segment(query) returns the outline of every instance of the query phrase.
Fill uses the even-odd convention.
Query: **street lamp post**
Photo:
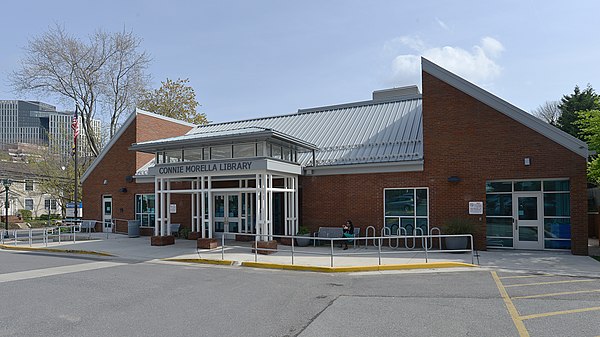
[[[6,194],[5,205],[5,229],[7,233],[8,231],[8,227],[9,219],[8,221],[9,203],[9,189],[12,183],[13,182],[9,179],[7,178],[2,180],[2,183],[5,189]]]

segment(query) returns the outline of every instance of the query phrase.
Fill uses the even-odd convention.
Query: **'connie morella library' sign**
[[[299,174],[300,170],[298,165],[265,159],[260,159],[256,160],[242,160],[238,161],[210,162],[195,162],[183,163],[163,164],[152,167],[148,170],[149,175],[160,176],[194,176],[203,175],[226,174],[243,174],[253,171],[269,169],[273,170]]]

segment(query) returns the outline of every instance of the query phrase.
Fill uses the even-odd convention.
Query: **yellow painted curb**
[[[242,262],[242,266],[258,268],[272,269],[293,270],[305,271],[322,272],[334,273],[337,272],[351,272],[374,271],[399,270],[422,269],[452,268],[459,267],[477,267],[476,265],[459,262],[441,262],[429,263],[407,264],[382,265],[364,266],[334,267],[322,267],[316,266],[294,265],[254,262]]]
[[[12,250],[23,251],[39,251],[50,252],[65,253],[78,254],[89,255],[108,256],[112,257],[116,255],[104,252],[90,251],[82,250],[60,249],[48,248],[44,248],[24,247],[20,246],[0,245],[0,249]]]
[[[165,261],[181,262],[194,263],[208,264],[221,265],[233,265],[235,261],[225,260],[203,259],[200,258],[196,259],[190,259],[180,258],[182,259],[174,258],[169,258],[167,259],[162,259]]]

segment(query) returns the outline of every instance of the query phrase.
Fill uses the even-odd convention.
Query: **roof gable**
[[[135,112],[131,113],[127,119],[110,140],[108,144],[106,145],[88,168],[81,177],[81,183],[83,183],[104,158],[109,151],[122,136],[129,127],[137,117],[139,115],[144,115],[174,123],[186,126],[193,127],[196,125],[190,123],[153,113],[137,108],[136,108]]]
[[[422,71],[427,73],[446,83],[470,96],[500,112],[518,122],[585,158],[588,158],[588,148],[586,143],[539,119],[523,110],[458,76],[424,58],[421,58],[422,67]]]

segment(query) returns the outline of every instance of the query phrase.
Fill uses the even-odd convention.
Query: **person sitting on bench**
[[[354,228],[353,224],[351,220],[347,220],[343,227],[343,237],[348,238],[353,238],[354,236]],[[348,243],[352,241],[350,240],[346,240],[348,241],[344,241],[344,246],[343,250],[347,250],[348,248]]]

